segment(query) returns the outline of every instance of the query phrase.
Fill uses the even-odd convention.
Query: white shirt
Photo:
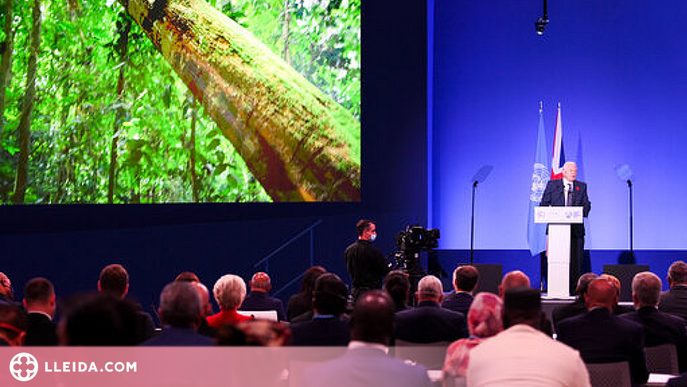
[[[467,374],[467,387],[511,386],[544,387],[590,387],[588,371],[581,358],[579,352],[561,343],[555,341],[550,337],[528,325],[518,324],[481,343],[471,350]]]

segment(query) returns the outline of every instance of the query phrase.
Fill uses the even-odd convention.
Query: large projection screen
[[[149,203],[359,201],[361,189],[361,107],[361,0],[112,0],[26,1],[12,0],[2,13],[0,84],[0,204]]]

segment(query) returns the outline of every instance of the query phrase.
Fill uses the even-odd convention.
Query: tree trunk
[[[289,48],[290,44],[290,23],[291,19],[290,0],[284,0],[283,18],[282,31],[283,47],[282,56],[284,60],[291,66],[291,60]]]
[[[223,133],[230,141],[274,201],[326,200],[331,201],[360,200],[360,123],[346,110],[310,83],[245,29],[202,0],[119,0],[186,84]]]
[[[26,83],[26,92],[23,100],[21,118],[17,129],[20,149],[15,184],[14,194],[12,198],[13,203],[18,204],[23,204],[26,191],[28,179],[28,170],[30,147],[30,134],[31,118],[34,105],[35,93],[35,83],[37,68],[37,61],[40,45],[40,37],[41,17],[40,0],[34,0],[32,15],[32,24],[30,53],[28,63]]]
[[[4,5],[5,22],[4,27],[5,40],[0,45],[2,49],[2,58],[0,64],[0,139],[2,138],[4,131],[4,124],[5,122],[4,115],[6,103],[6,89],[10,82],[12,74],[11,72],[11,68],[13,52],[13,46],[14,36],[12,27],[13,13],[13,0],[5,0]]]
[[[126,65],[121,65],[119,69],[119,74],[117,88],[117,100],[120,104],[116,111],[113,133],[111,142],[108,189],[108,203],[112,204],[114,201],[114,193],[116,186],[117,158],[117,153],[119,134],[125,111],[121,104],[124,92],[124,86],[125,82],[124,73]],[[119,35],[117,43],[116,50],[119,54],[119,64],[123,64],[127,61],[128,49],[128,40],[131,27],[131,19],[122,14],[119,22],[118,20],[119,31]]]
[[[192,183],[193,200],[197,203],[199,202],[199,183],[196,171],[196,134],[197,112],[196,100],[194,98],[191,105],[192,120],[191,121],[190,150],[190,164]]]

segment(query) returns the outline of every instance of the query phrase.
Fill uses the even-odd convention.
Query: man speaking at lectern
[[[577,167],[574,162],[569,161],[564,164],[562,173],[564,178],[548,181],[539,206],[574,206],[583,207],[583,216],[587,217],[591,208],[591,204],[587,195],[587,186],[585,182],[576,181],[577,173]],[[583,224],[571,224],[570,265],[570,282],[571,289],[570,294],[574,294],[576,281],[580,275],[584,244],[585,229]]]

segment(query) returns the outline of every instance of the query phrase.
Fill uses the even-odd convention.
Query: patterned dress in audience
[[[455,377],[465,376],[467,371],[469,359],[469,352],[473,348],[489,337],[493,336],[503,330],[503,324],[502,317],[503,305],[502,301],[498,296],[491,293],[483,292],[476,296],[468,312],[467,321],[470,337],[466,339],[460,339],[451,344],[447,350],[443,371],[444,375],[449,375]]]

